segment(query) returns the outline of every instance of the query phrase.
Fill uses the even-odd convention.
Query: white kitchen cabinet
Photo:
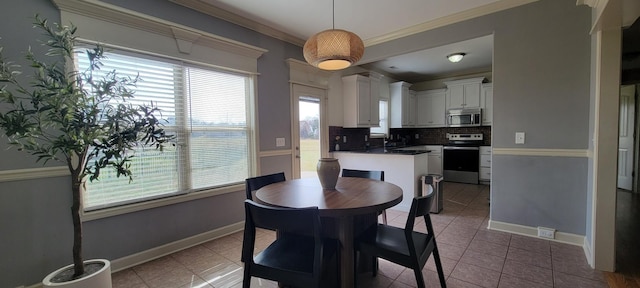
[[[427,169],[429,174],[434,174],[443,175],[443,168],[442,153],[443,145],[426,145],[426,150],[432,151],[428,155],[428,169]]]
[[[363,170],[375,170],[384,171],[386,182],[392,183],[400,187],[403,192],[403,198],[401,203],[389,209],[407,212],[410,210],[412,199],[421,193],[421,187],[420,176],[428,174],[428,158],[427,153],[412,155],[407,155],[392,153],[360,153],[337,151],[339,152],[333,152],[333,156],[338,159],[341,167],[345,168]]]
[[[431,90],[421,91],[416,93],[416,127],[445,127],[446,101],[445,99],[446,95],[446,89],[437,89],[435,90]]]
[[[390,128],[398,128],[415,127],[415,115],[416,111],[415,98],[415,92],[408,90],[411,84],[406,82],[395,82],[390,84]]]
[[[379,88],[380,78],[376,77],[370,77],[356,74],[342,77],[343,87],[344,120],[343,127],[349,128],[364,127],[377,127],[379,124]]]
[[[479,171],[479,179],[481,183],[488,184],[491,180],[491,168],[492,154],[492,150],[491,146],[481,146],[479,152],[480,156]]]
[[[482,126],[492,126],[493,106],[493,90],[492,83],[486,83],[482,84],[481,97],[482,119]]]
[[[481,104],[480,95],[481,89],[481,85],[485,78],[483,77],[477,77],[479,78],[474,78],[452,81],[443,82],[447,85],[446,100],[446,109],[480,108]]]

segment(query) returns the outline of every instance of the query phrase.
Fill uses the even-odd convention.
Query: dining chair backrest
[[[384,181],[384,171],[368,170],[345,169],[342,169],[342,177],[348,177],[367,178],[382,181]],[[384,224],[388,224],[386,210],[383,210],[378,214],[382,215],[382,219]]]
[[[366,178],[378,180],[380,181],[384,181],[384,171],[374,171],[366,170],[346,169],[342,169],[342,177],[353,177]]]
[[[286,181],[284,172],[277,173],[248,178],[245,181],[246,199],[253,200],[253,192],[265,186],[274,183]]]
[[[356,242],[357,249],[365,254],[386,259],[392,262],[409,268],[413,270],[416,280],[417,287],[422,288],[426,287],[423,276],[421,272],[429,258],[433,254],[437,272],[441,287],[446,287],[446,282],[436,242],[433,228],[430,216],[430,209],[432,200],[435,193],[431,190],[427,195],[414,197],[412,203],[406,222],[404,229],[392,226],[380,224],[364,233]],[[427,234],[418,231],[414,231],[415,218],[423,217],[426,227]],[[374,261],[373,273],[375,277],[377,270],[377,266]]]
[[[298,208],[286,208],[263,205],[248,199],[245,202],[245,211],[246,215],[244,237],[242,252],[242,259],[245,264],[243,287],[248,287],[252,276],[271,280],[298,287],[319,287],[322,273],[322,265],[323,241],[321,237],[321,226],[318,207]],[[256,228],[261,228],[275,230],[299,231],[299,236],[279,237],[270,245],[254,257],[254,253],[256,241]]]
[[[414,230],[415,224],[415,219],[419,217],[423,217],[427,230],[427,234],[435,235],[434,234],[433,228],[430,216],[430,209],[434,194],[432,189],[427,195],[416,197],[412,200],[412,204],[409,212],[405,226],[405,235],[411,235]],[[408,237],[407,240],[412,240],[414,237]]]

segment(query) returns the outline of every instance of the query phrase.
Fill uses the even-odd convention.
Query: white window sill
[[[99,219],[125,214],[149,209],[176,204],[189,201],[215,196],[235,192],[244,191],[245,187],[244,184],[239,184],[230,186],[205,190],[179,195],[153,200],[116,207],[87,212],[83,212],[81,217],[82,222],[86,222]]]

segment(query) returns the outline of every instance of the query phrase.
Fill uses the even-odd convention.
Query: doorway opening
[[[299,125],[300,157],[300,174],[301,178],[317,177],[316,168],[317,162],[321,155],[320,145],[321,141],[320,124],[320,103],[319,99],[311,97],[301,96],[298,101],[299,103]]]
[[[317,177],[317,163],[319,158],[324,157],[322,151],[328,151],[326,138],[328,134],[328,129],[325,121],[326,94],[326,90],[318,88],[296,84],[292,85],[292,96],[293,116],[292,123],[294,155],[293,164],[293,178],[304,178]]]

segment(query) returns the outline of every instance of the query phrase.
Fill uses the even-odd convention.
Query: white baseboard
[[[586,256],[588,264],[590,265],[590,267],[595,269],[595,266],[593,260],[593,254],[591,244],[588,242],[586,237],[585,236],[583,247],[584,252]]]
[[[140,264],[192,247],[212,240],[218,238],[240,231],[244,229],[244,221],[243,221],[213,230],[180,240],[137,253],[117,259],[111,261],[112,273],[127,269]]]
[[[540,237],[537,236],[537,227],[533,227],[509,223],[491,220],[490,219],[488,229],[506,232],[510,233],[542,239],[557,242],[579,246],[584,248],[586,236],[569,233],[561,232],[555,232],[555,239],[552,239]]]
[[[137,265],[171,254],[227,235],[240,231],[244,229],[244,221],[226,226],[167,244],[144,251],[117,259],[111,261],[111,272],[113,273],[130,268]],[[43,288],[43,283],[38,283],[25,288]],[[19,286],[15,288],[21,288],[25,286]]]

